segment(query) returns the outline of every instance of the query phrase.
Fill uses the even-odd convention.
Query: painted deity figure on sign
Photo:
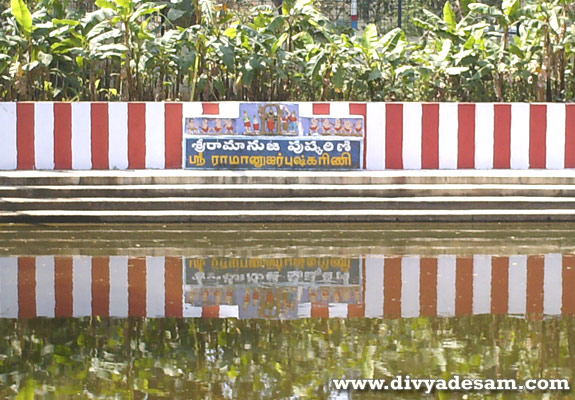
[[[344,123],[344,131],[345,135],[352,135],[353,133],[353,129],[352,122],[349,120],[345,120]]]
[[[282,123],[282,129],[285,133],[286,132],[289,130],[289,121],[290,113],[287,107],[284,107],[283,110],[283,114],[281,119]]]
[[[297,117],[295,111],[289,115],[289,130],[293,132],[296,132],[297,130]]]
[[[191,134],[197,134],[199,131],[199,129],[195,122],[193,118],[189,118],[188,120],[187,118],[186,133]]]
[[[226,132],[228,135],[232,135],[234,130],[232,119],[227,119],[226,124]]]
[[[318,119],[314,117],[313,119],[312,117],[309,127],[309,131],[310,135],[316,135],[318,134],[319,126]]]
[[[324,119],[322,126],[324,135],[325,134],[330,134],[331,132],[331,124],[329,120],[328,119]]]
[[[202,127],[200,129],[202,133],[207,134],[210,132],[210,128],[208,124],[208,120],[207,119],[203,119],[202,122]]]
[[[361,120],[358,119],[356,122],[355,127],[355,132],[356,136],[361,136],[363,133],[363,129]]]
[[[252,132],[251,127],[251,123],[248,113],[247,115],[247,111],[244,110],[243,115],[243,122],[244,124],[245,132],[250,133]]]
[[[337,118],[335,121],[334,128],[335,134],[339,135],[342,133],[343,127],[341,121],[341,119]]]
[[[255,114],[254,116],[253,114],[253,128],[255,133],[259,133],[260,131],[260,122]]]
[[[221,120],[220,119],[216,119],[214,130],[215,133],[218,134],[222,133],[223,129]]]
[[[268,132],[271,133],[275,132],[275,127],[276,129],[275,122],[275,114],[270,110],[266,119]]]

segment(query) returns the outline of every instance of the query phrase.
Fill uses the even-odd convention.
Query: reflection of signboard
[[[192,117],[184,117],[184,128],[185,168],[196,169],[245,169],[348,170],[361,168],[364,130],[364,122],[362,117],[331,118],[305,117],[300,116],[298,104],[268,103],[241,103],[239,107],[239,116],[234,118],[214,116]]]
[[[328,286],[341,285],[346,286],[360,284],[360,259],[328,257],[270,258],[215,258],[186,258],[186,285],[195,286],[212,286],[233,285],[256,286],[264,284],[279,285],[301,285]]]
[[[185,304],[198,307],[222,305],[238,306],[239,318],[298,318],[298,305],[315,303],[362,304],[361,267],[360,258],[319,257],[269,258],[233,258],[221,257],[205,258],[195,257],[185,259]]]

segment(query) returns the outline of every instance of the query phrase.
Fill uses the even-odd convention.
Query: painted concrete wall
[[[552,169],[575,168],[575,104],[530,104],[520,103],[504,104],[482,103],[471,104],[453,103],[337,103],[300,103],[300,115],[339,118],[362,115],[366,122],[364,168],[371,170],[398,169]],[[95,169],[176,169],[182,167],[182,116],[225,116],[238,114],[239,102],[213,103],[54,103],[50,102],[24,103],[0,102],[0,169],[8,170]]]

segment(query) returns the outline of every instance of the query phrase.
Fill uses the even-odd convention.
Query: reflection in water
[[[104,226],[89,235],[79,228],[60,234],[60,229],[34,227],[32,233],[12,227],[0,229],[3,255],[0,259],[0,398],[64,399],[68,398],[193,399],[298,399],[449,398],[562,399],[574,396],[570,393],[435,393],[429,396],[416,392],[392,393],[363,392],[335,393],[328,384],[334,378],[386,378],[408,374],[412,377],[448,378],[455,374],[473,378],[566,378],[575,383],[575,249],[572,226],[557,226],[558,232],[543,227],[534,232],[514,226],[512,231],[499,226],[497,235],[488,230],[446,228],[422,233],[405,225],[385,231],[362,226],[353,231],[328,229],[324,231],[285,226],[272,234],[268,228],[237,231],[221,227],[219,234],[173,227],[158,234],[141,228],[115,232]]]
[[[115,317],[218,317],[286,319],[317,317],[377,317],[392,318],[426,316],[459,316],[476,314],[575,315],[575,259],[573,255],[548,254],[504,257],[487,255],[461,256],[440,255],[436,257],[402,256],[262,258],[190,257],[137,257],[117,256],[105,257],[71,256],[0,257],[0,317],[9,318],[110,316]]]

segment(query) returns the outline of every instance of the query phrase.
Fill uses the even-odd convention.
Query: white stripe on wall
[[[473,260],[473,314],[487,314],[491,313],[491,285],[492,271],[491,256],[487,255],[474,255]]]
[[[218,117],[221,118],[239,118],[239,108],[240,104],[239,102],[231,101],[227,101],[225,102],[220,102],[219,105],[219,113]]]
[[[17,318],[19,310],[18,303],[18,257],[0,257],[0,318]]]
[[[73,317],[91,316],[92,312],[92,307],[91,309],[92,299],[91,293],[92,287],[92,272],[91,257],[83,256],[74,256],[73,261]]]
[[[440,316],[455,316],[456,287],[456,256],[440,255],[438,258],[437,292],[437,314]]]
[[[146,315],[149,317],[161,317],[165,316],[165,257],[146,257]]]
[[[422,151],[422,107],[421,103],[403,103],[403,110],[403,165],[404,169],[412,169],[417,170],[421,169]]]
[[[331,103],[330,104],[330,117],[333,118],[347,118],[351,116],[350,113],[350,109],[349,102],[333,102]],[[352,117],[356,117],[358,116],[354,116]]]
[[[494,105],[489,103],[476,103],[475,108],[475,169],[493,169],[494,147]]]
[[[562,254],[546,254],[544,260],[544,314],[551,315],[556,315],[561,314],[562,302],[562,276]]]
[[[367,103],[366,110],[368,116],[366,125],[367,139],[367,146],[364,150],[366,153],[366,157],[367,163],[366,168],[370,170],[385,170],[385,153],[386,149],[385,142],[386,135],[385,126],[386,122],[385,103]]]
[[[383,313],[384,295],[383,291],[384,283],[384,258],[380,258],[371,256],[366,256],[365,269],[366,267],[365,294],[365,316],[369,318],[378,317],[382,317]]]
[[[164,103],[154,102],[148,102],[146,105],[146,130],[145,134],[146,140],[146,168],[152,168],[161,169],[165,168],[165,107]]]
[[[128,257],[124,256],[112,256],[109,263],[110,273],[110,304],[109,315],[115,317],[127,317],[129,312],[129,305],[128,298],[129,294],[128,287]]]
[[[420,310],[420,260],[419,256],[403,256],[401,264],[402,269],[401,272],[402,281],[401,296],[401,311],[402,317],[415,317],[419,316]]]
[[[509,257],[509,301],[508,314],[525,314],[526,310],[527,267],[527,256],[523,255],[513,256]]]
[[[76,170],[87,169],[92,169],[91,148],[91,103],[86,103],[74,102],[72,105],[72,168]]]
[[[109,165],[110,169],[127,169],[129,164],[128,159],[128,105],[124,102],[108,102],[108,109],[109,141]]]
[[[546,104],[547,117],[546,136],[546,169],[564,169],[565,151],[565,139],[566,117],[566,105],[564,104],[553,103],[553,104]]]
[[[15,102],[0,102],[0,169],[12,170],[17,168],[17,107]]]
[[[36,258],[36,280],[37,284],[36,299],[36,304],[37,316],[42,317],[55,317],[55,262],[53,256],[40,256]]]
[[[523,103],[515,103],[511,105],[511,131],[510,140],[511,152],[510,167],[513,169],[529,169],[529,152],[530,130],[530,105]]]
[[[35,135],[34,139],[35,159],[35,165],[36,169],[42,169],[47,170],[54,169],[55,165],[54,160],[54,106],[52,102],[40,102],[35,104]]]
[[[439,108],[439,169],[457,169],[458,163],[458,103],[440,103]]]

